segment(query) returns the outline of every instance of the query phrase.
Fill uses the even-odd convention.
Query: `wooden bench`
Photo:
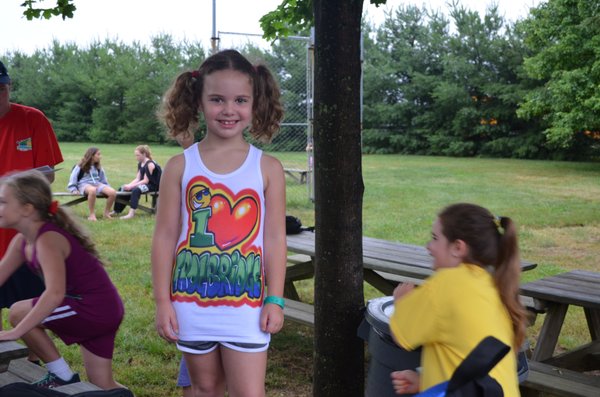
[[[307,180],[307,178],[308,170],[293,168],[284,168],[284,172],[294,180],[300,184],[305,184]]]
[[[31,383],[40,379],[47,373],[46,369],[27,360],[28,350],[24,345],[16,342],[0,342],[0,386],[4,386],[13,383],[20,382]],[[88,382],[78,382],[53,389],[70,395],[88,391],[96,391],[101,389],[94,385]]]
[[[526,396],[535,396],[539,393],[550,393],[557,396],[600,396],[600,376],[591,375],[583,372],[600,370],[600,273],[576,270],[540,279],[522,285],[520,294],[533,300],[532,304],[527,305],[529,309],[546,313],[530,362],[530,376],[523,386],[526,391]],[[555,350],[563,323],[569,306],[580,306],[585,314],[591,342],[555,356]]]
[[[155,214],[159,195],[159,192],[144,192],[141,197],[145,197],[145,202],[147,203],[150,197],[150,205],[145,205],[140,201],[138,208],[139,209],[150,214]],[[81,203],[87,201],[87,195],[82,195],[78,193],[64,192],[54,192],[53,196],[58,198],[65,197],[69,198],[69,201],[61,204],[67,207],[73,206]],[[116,202],[126,205],[128,205],[131,192],[117,191]],[[106,196],[101,194],[96,197],[99,198],[106,198]]]
[[[527,378],[521,385],[521,393],[522,397],[532,397],[540,395],[540,393],[549,393],[554,396],[567,397],[596,397],[600,396],[600,377],[589,375],[539,362],[529,361],[529,373]]]
[[[297,301],[297,300],[285,299],[284,316],[289,319],[302,324],[314,327],[314,306],[310,304]]]

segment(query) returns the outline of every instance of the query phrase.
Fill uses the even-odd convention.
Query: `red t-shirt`
[[[37,109],[17,104],[11,103],[9,112],[0,119],[0,176],[16,170],[25,170],[47,165],[52,167],[62,162],[63,158],[54,132],[49,121],[42,112]],[[0,257],[3,256],[12,238],[17,233],[10,229],[0,229]]]

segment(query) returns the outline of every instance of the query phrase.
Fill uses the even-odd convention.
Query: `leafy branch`
[[[73,4],[74,0],[56,0],[56,6],[47,8],[37,8],[35,7],[40,0],[26,0],[20,5],[25,8],[23,14],[28,20],[37,19],[49,19],[55,16],[61,16],[63,20],[67,18],[73,18],[73,14],[76,9],[75,5]]]

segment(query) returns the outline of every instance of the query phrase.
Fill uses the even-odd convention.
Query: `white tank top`
[[[263,258],[264,187],[260,164],[262,151],[250,145],[247,157],[239,168],[229,174],[217,174],[209,170],[203,163],[197,145],[196,143],[184,151],[185,163],[181,186],[181,198],[182,229],[178,242],[172,276],[171,296],[179,324],[179,338],[183,341],[212,341],[258,343],[269,343],[270,334],[261,332],[259,324],[265,285]]]

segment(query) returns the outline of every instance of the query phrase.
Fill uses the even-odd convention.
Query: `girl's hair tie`
[[[500,234],[503,234],[501,222],[501,218],[503,217],[497,216],[493,216],[493,221],[497,230]]]
[[[198,70],[195,70],[191,72],[191,74],[192,78],[196,78],[196,80],[199,76],[200,75]]]
[[[51,202],[48,209],[48,213],[54,216],[55,215],[57,214],[58,209],[59,205],[58,201],[55,200]]]

